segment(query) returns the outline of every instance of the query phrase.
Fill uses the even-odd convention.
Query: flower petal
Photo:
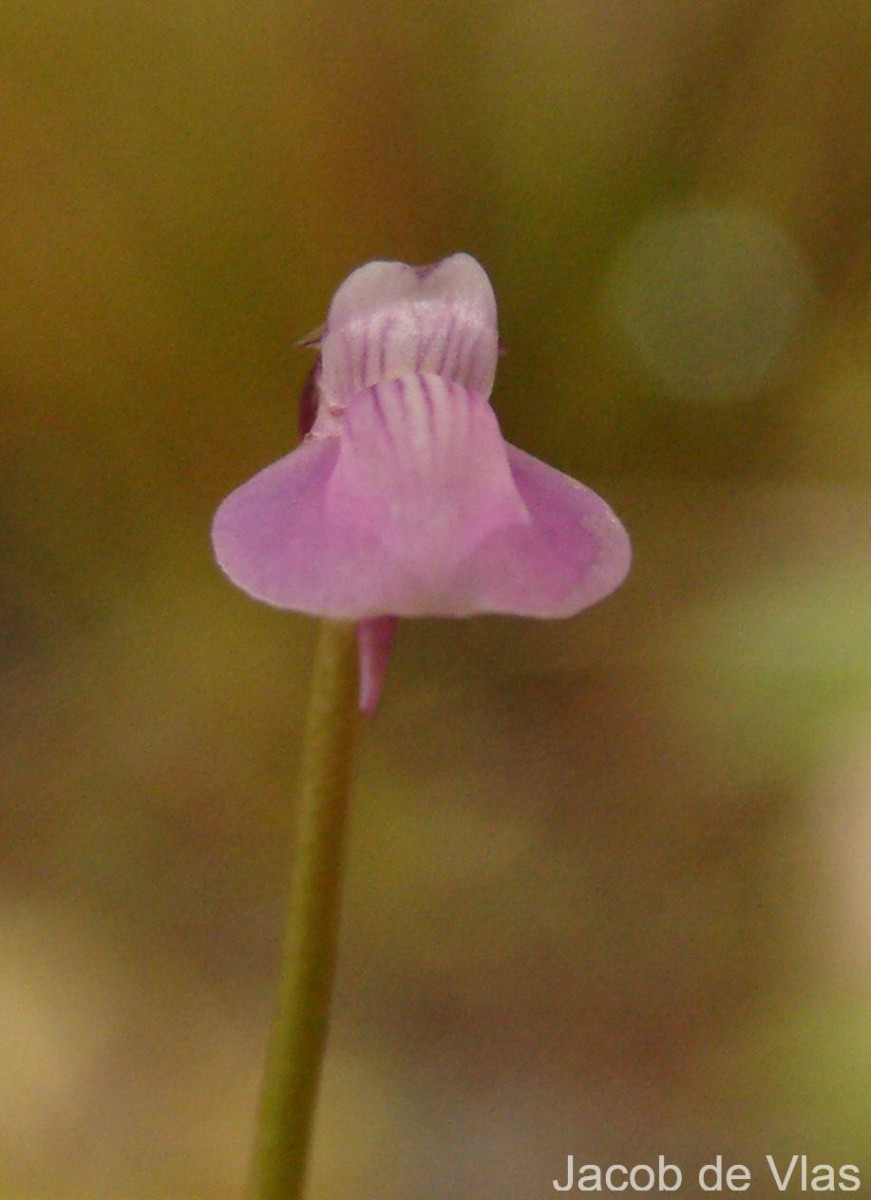
[[[334,618],[357,620],[389,614],[398,616],[461,615],[454,594],[454,577],[461,564],[498,530],[527,524],[531,519],[514,483],[496,418],[485,399],[434,376],[412,376],[383,383],[355,397],[346,414],[340,437],[311,438],[236,490],[220,505],[212,527],[216,559],[233,582],[250,594],[273,605]]]
[[[217,509],[212,526],[212,539],[217,562],[233,583],[256,598],[278,606],[318,613],[321,588],[320,543],[323,536],[323,497],[338,456],[338,439],[308,439],[291,453],[267,467],[230,494]]]
[[[420,589],[415,579],[399,564],[387,557],[375,531],[337,522],[324,514],[327,491],[339,455],[339,438],[310,438],[290,454],[264,469],[225,499],[214,517],[212,536],[217,562],[232,582],[252,596],[275,606],[335,619],[358,620],[404,610],[398,601],[416,597]]]
[[[372,262],[354,271],[338,290],[332,302],[321,343],[324,392],[332,406],[343,407],[361,390],[404,374],[430,372],[459,383],[486,397],[492,389],[498,352],[495,295],[485,271],[470,255],[459,253],[429,267],[415,267],[397,262]]]
[[[385,558],[376,536],[369,531],[334,525],[323,514],[327,489],[339,455],[338,438],[309,438],[290,454],[267,467],[224,499],[215,516],[211,533],[217,561],[232,582],[256,598],[278,607],[339,619],[381,615],[390,610],[389,598],[414,582],[401,579]]]
[[[506,453],[517,490],[532,518],[532,524],[502,528],[491,535],[462,566],[453,580],[454,615],[463,616],[484,612],[503,613],[543,618],[568,617],[599,601],[619,586],[628,572],[632,551],[625,529],[607,504],[587,487],[509,444]]]
[[[338,462],[328,489],[324,514],[336,526],[355,527],[377,534],[384,556],[404,566],[418,581],[418,596],[387,610],[404,616],[444,612],[445,592],[458,565],[489,535],[507,526],[529,524],[530,518],[512,479],[498,423],[488,401],[457,384],[426,373],[383,382],[353,398],[344,417]]]

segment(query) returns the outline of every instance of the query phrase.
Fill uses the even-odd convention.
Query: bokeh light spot
[[[630,342],[648,373],[675,398],[714,401],[750,394],[766,383],[781,364],[798,328],[811,292],[811,275],[803,257],[787,231],[764,214],[725,208],[688,208],[657,213],[640,224],[618,250],[607,284],[608,308],[622,335]]]

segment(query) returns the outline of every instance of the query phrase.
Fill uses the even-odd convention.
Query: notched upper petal
[[[331,305],[321,341],[324,394],[330,404],[343,407],[360,391],[383,381],[414,373],[432,373],[487,397],[492,389],[498,353],[496,300],[489,279],[480,264],[469,255],[461,252],[428,267],[416,267],[397,262],[372,262],[354,271],[340,287]]]

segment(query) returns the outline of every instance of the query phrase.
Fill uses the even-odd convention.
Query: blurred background
[[[644,1163],[662,1152],[690,1172],[716,1154],[752,1167],[754,1198],[777,1195],[764,1154],[860,1165],[871,1188],[871,239],[871,8],[865,0],[367,0],[9,0],[0,7],[0,404],[0,611],[3,629],[0,746],[0,1192],[11,1200],[230,1200],[241,1195],[292,859],[293,794],[314,624],[254,603],[226,583],[211,559],[208,524],[222,496],[294,444],[297,395],[311,358],[292,343],[321,322],[334,289],[353,267],[378,256],[425,264],[462,248],[482,260],[495,284],[505,345],[494,401],[508,439],[598,488],[626,522],[637,556],[629,582],[601,607],[568,622],[405,622],[381,711],[363,734],[335,1013],[310,1196],[394,1200],[548,1197],[566,1161]]]

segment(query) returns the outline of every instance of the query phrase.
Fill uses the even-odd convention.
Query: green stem
[[[300,1200],[304,1187],[321,1066],[327,1039],[330,1001],[337,951],[346,823],[356,720],[356,625],[323,620],[318,641],[302,767],[296,854],[277,1010],[266,1063],[254,1155],[253,1200]]]

